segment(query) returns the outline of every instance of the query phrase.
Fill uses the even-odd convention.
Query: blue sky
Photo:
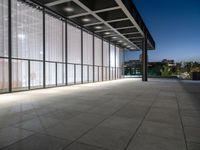
[[[153,37],[156,42],[156,51],[149,51],[149,61],[159,61],[163,59],[173,59],[176,61],[200,60],[200,0],[133,0],[149,30]],[[126,58],[131,57],[135,57],[136,60],[141,52],[135,52],[135,55],[127,56],[131,54],[126,54]]]

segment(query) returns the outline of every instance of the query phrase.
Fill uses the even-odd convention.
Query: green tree
[[[162,76],[171,76],[172,72],[171,73],[171,69],[168,65],[164,65],[162,69],[160,69],[161,75]]]

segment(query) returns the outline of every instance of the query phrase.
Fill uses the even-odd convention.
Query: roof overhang
[[[41,5],[59,15],[88,30],[103,38],[112,42],[121,47],[126,48],[132,50],[137,50],[142,49],[142,42],[145,34],[147,38],[147,47],[149,51],[155,49],[155,43],[145,24],[135,6],[131,0],[28,0],[36,3]]]

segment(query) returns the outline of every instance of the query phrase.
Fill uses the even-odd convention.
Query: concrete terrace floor
[[[151,79],[147,82],[143,82],[138,79],[123,79],[115,81],[111,81],[66,87],[39,90],[9,94],[0,95],[0,149],[7,150],[200,150],[200,83],[181,82],[177,80]]]

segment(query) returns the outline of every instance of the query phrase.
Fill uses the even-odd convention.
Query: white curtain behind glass
[[[0,0],[0,56],[4,57],[8,57],[8,0]],[[8,60],[6,59],[1,59],[0,57],[0,93],[8,91]]]
[[[67,24],[68,28],[68,35],[67,37],[68,41],[67,46],[68,44],[68,63],[79,63],[80,65],[81,61],[81,30],[69,24]]]
[[[94,45],[95,49],[95,53],[94,51],[95,57],[95,65],[102,66],[102,40],[99,38],[95,37],[95,42],[94,40],[95,47]]]
[[[67,28],[68,33],[67,37],[68,55],[68,63],[72,63],[79,64],[81,63],[81,30],[69,24],[67,24],[68,30]],[[76,83],[80,82],[81,78],[80,79],[81,73],[81,68],[78,64],[76,67],[76,69],[74,69],[74,67],[73,65],[69,65],[68,68],[68,81],[70,84],[73,83],[74,77],[73,78],[74,72],[75,71],[76,73]]]
[[[12,0],[12,51],[12,55],[13,57],[22,58],[42,60],[43,56],[43,36],[42,13],[41,11],[29,6],[26,4],[16,0]]]
[[[45,36],[45,47],[46,51],[45,52],[46,60],[49,61],[64,62],[65,60],[65,23],[62,21],[58,19],[47,14],[45,16],[45,31],[46,29]]]
[[[0,56],[7,57],[8,55],[8,0],[0,0]]]
[[[83,32],[83,64],[86,64],[93,65],[93,39],[92,35],[87,33],[88,32]]]
[[[27,4],[20,1],[14,0],[12,0],[12,53],[12,57],[15,58],[31,59],[38,60],[42,60],[43,56],[43,22],[42,20],[43,16],[42,11],[32,7]],[[27,60],[26,62],[20,61],[13,61],[12,65],[16,67],[12,70],[13,77],[14,76],[12,81],[13,87],[17,89],[27,87],[28,73],[28,67],[25,67],[27,63]],[[31,65],[30,72],[30,78],[31,86],[41,86],[43,78],[42,75],[43,66],[41,62],[35,62],[31,61],[30,64]]]
[[[105,41],[103,43],[103,66],[109,66],[109,43]]]
[[[120,67],[120,60],[119,62],[120,58],[120,51],[119,47],[116,47],[116,67]]]

